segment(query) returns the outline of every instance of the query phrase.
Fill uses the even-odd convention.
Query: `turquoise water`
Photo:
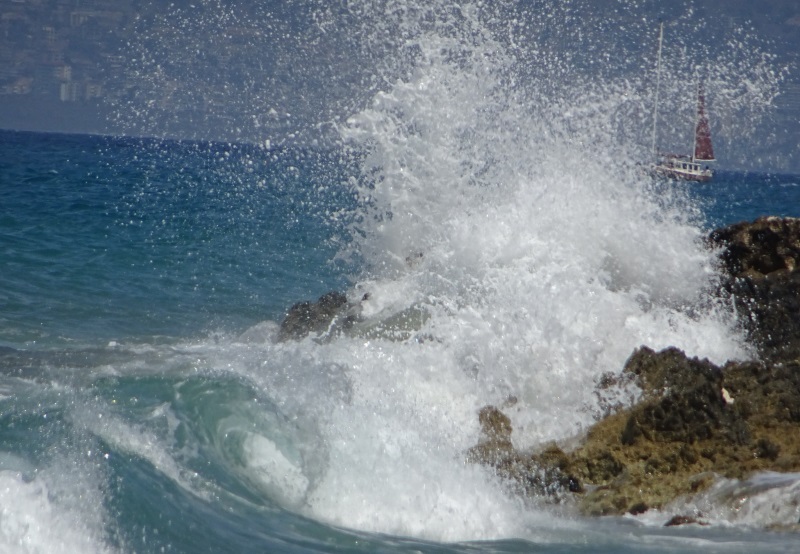
[[[552,410],[552,422],[543,412],[529,442],[572,434],[571,414],[583,412],[593,381],[558,357],[571,332],[586,337],[581,352],[607,349],[616,338],[590,322],[602,310],[629,310],[620,335],[636,335],[635,320],[652,343],[687,340],[669,329],[684,326],[727,353],[732,347],[719,320],[681,322],[677,310],[663,327],[653,309],[602,305],[634,293],[608,281],[598,285],[610,296],[596,307],[587,299],[562,331],[550,320],[540,333],[534,304],[521,307],[513,283],[535,288],[529,277],[547,260],[519,264],[491,218],[469,245],[496,231],[494,244],[505,257],[479,263],[464,253],[438,252],[445,265],[425,259],[419,270],[384,269],[387,262],[359,241],[378,240],[380,231],[353,232],[365,204],[357,200],[352,185],[360,158],[343,150],[265,149],[246,146],[0,132],[0,550],[11,552],[411,552],[795,552],[798,535],[761,531],[763,512],[705,512],[715,523],[708,527],[662,528],[669,514],[588,520],[572,515],[567,507],[524,504],[481,468],[465,467],[459,453],[477,438],[476,408],[514,390],[529,410]],[[431,313],[419,334],[398,342],[377,335],[277,343],[276,324],[295,301],[316,298],[332,288],[387,299],[383,305],[364,304],[364,317],[377,320],[412,304]],[[666,206],[701,207],[689,219],[712,226],[768,214],[800,216],[798,177],[721,173],[711,185],[656,185]],[[553,299],[547,310],[571,313],[568,298],[584,294],[562,276],[560,284],[539,273]],[[531,384],[563,380],[588,394],[545,404]],[[436,220],[443,225],[459,211],[446,186]],[[793,491],[777,488],[780,518],[792,516]],[[534,349],[520,358],[496,341],[506,338]],[[514,413],[516,434],[533,428],[522,411]],[[679,234],[694,224],[648,222]],[[448,249],[458,250],[459,228],[450,225]],[[516,326],[486,331],[507,313]],[[548,367],[539,375],[528,368],[532,359]],[[659,304],[657,279],[651,283],[651,301]],[[599,373],[608,355],[600,353],[593,358]],[[372,187],[369,206],[379,202],[379,187]],[[361,257],[346,256],[359,242]],[[518,226],[515,241],[530,240]],[[398,211],[380,226],[403,219]],[[538,244],[551,240],[539,229]],[[535,302],[550,302],[541,290]],[[592,277],[577,280],[594,288]]]
[[[594,385],[607,372],[619,372],[634,348],[675,346],[716,363],[752,355],[730,305],[707,298],[717,279],[715,257],[702,240],[712,227],[761,215],[800,216],[798,177],[722,172],[708,185],[661,183],[643,174],[637,164],[650,156],[656,21],[669,15],[661,72],[659,149],[685,149],[697,89],[687,70],[703,71],[715,148],[722,167],[747,167],[754,143],[769,148],[763,124],[784,71],[776,66],[767,41],[730,22],[646,2],[623,2],[599,13],[580,2],[389,2],[361,0],[333,6],[323,2],[239,5],[222,2],[181,3],[132,23],[137,31],[126,47],[121,93],[109,110],[128,135],[246,136],[264,146],[0,132],[0,551],[7,552],[797,552],[797,533],[764,530],[790,528],[800,520],[800,477],[763,474],[743,483],[719,480],[709,492],[641,515],[589,520],[578,516],[572,503],[520,497],[488,469],[465,463],[465,452],[481,438],[476,413],[487,404],[505,407],[518,449],[578,438],[604,409]],[[356,324],[296,341],[277,341],[280,321],[288,307],[333,290],[346,292]],[[708,526],[663,527],[675,515],[697,515]],[[625,389],[605,401],[631,402],[637,391]]]

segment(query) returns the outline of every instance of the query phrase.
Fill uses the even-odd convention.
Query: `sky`
[[[391,79],[401,78],[413,60],[405,46],[415,32],[405,23],[415,15],[414,3],[397,0],[295,0],[251,2],[241,0],[0,0],[0,129],[166,136],[176,138],[253,141],[307,139],[329,122],[341,120],[368,103],[371,96]],[[652,71],[656,22],[667,23],[668,77],[698,70],[699,60],[713,60],[709,79],[728,85],[737,70],[739,91],[708,91],[713,129],[728,167],[800,172],[800,3],[796,0],[566,0],[562,1],[520,0],[484,4],[489,27],[515,47],[522,63],[533,50],[549,49],[568,70],[606,81],[628,75],[636,79]],[[765,67],[775,75],[773,106],[759,118],[752,133],[744,131],[742,103],[759,104],[754,93],[747,99],[746,86],[768,88]],[[665,122],[665,137],[679,134]],[[544,79],[531,70],[530,79]]]

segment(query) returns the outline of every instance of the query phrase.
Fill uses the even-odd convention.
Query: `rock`
[[[405,341],[413,339],[421,343],[435,338],[419,333],[430,317],[428,307],[422,304],[415,304],[398,311],[384,311],[368,319],[362,316],[363,303],[370,299],[370,293],[365,293],[358,302],[349,302],[345,294],[333,291],[324,295],[315,302],[305,301],[294,304],[288,311],[278,330],[278,340],[282,342],[288,340],[299,340],[310,334],[318,334],[317,340],[326,340],[341,334],[369,339],[381,339],[395,341]]]
[[[800,467],[800,436],[798,432],[797,410],[800,406],[800,364],[776,366],[755,362],[730,362],[721,368],[707,361],[687,357],[679,350],[672,348],[657,352],[641,347],[628,360],[622,373],[633,374],[643,391],[642,400],[632,407],[604,419],[591,429],[584,443],[569,455],[572,471],[587,482],[601,487],[583,496],[579,504],[585,513],[620,513],[631,510],[641,503],[658,509],[678,496],[694,494],[710,486],[714,475],[740,479],[756,471],[797,471]],[[616,464],[597,464],[600,459],[613,460]]]
[[[527,454],[516,451],[511,440],[512,428],[510,419],[497,408],[493,406],[486,406],[479,411],[479,421],[481,425],[481,437],[478,444],[467,452],[467,462],[478,463],[492,467],[498,475],[504,478],[525,496],[542,498],[553,501],[559,501],[566,492],[581,492],[582,488],[577,478],[569,474],[569,461],[567,456],[558,446],[551,444],[539,453]]]
[[[769,361],[800,360],[800,219],[790,218],[764,217],[751,222],[742,222],[711,232],[708,241],[710,245],[720,249],[720,263],[725,275],[720,286],[724,295],[732,298],[752,344],[757,348],[760,358]]]
[[[519,462],[519,458],[514,451],[511,439],[512,428],[510,419],[494,406],[485,406],[479,412],[479,422],[481,426],[481,435],[479,443],[468,452],[468,460],[492,466],[497,469],[505,472],[507,468]]]
[[[706,360],[689,357],[675,347],[656,352],[644,346],[634,351],[619,374],[605,374],[598,379],[596,393],[602,417],[572,448],[552,443],[532,452],[514,448],[512,420],[500,410],[515,405],[510,400],[500,407],[484,406],[478,413],[481,432],[477,445],[467,451],[467,461],[492,468],[513,490],[524,496],[550,502],[573,501],[582,513],[592,515],[642,513],[650,509],[661,509],[676,498],[701,493],[720,477],[742,479],[761,471],[800,472],[800,219],[763,218],[712,232],[707,243],[718,250],[722,274],[716,294],[734,303],[746,334],[758,353],[758,361],[730,362],[721,367]],[[281,325],[278,340],[299,339],[313,332],[328,337],[342,329],[353,335],[407,341],[423,327],[429,316],[424,306],[414,306],[370,321],[360,319],[360,303],[350,304],[344,294],[332,292],[313,302],[302,302],[291,307]],[[668,524],[703,523],[686,516],[675,516]],[[634,382],[642,393],[638,399],[620,395],[632,393]],[[423,260],[421,255],[407,259],[410,266]]]
[[[574,499],[582,513],[590,515],[637,513],[653,508],[661,508],[679,496],[695,494],[708,488],[717,476],[741,479],[756,471],[800,471],[800,363],[769,365],[757,362],[730,362],[721,368],[707,361],[688,357],[678,349],[670,348],[657,352],[643,346],[634,352],[625,365],[620,382],[632,378],[642,390],[642,399],[633,406],[605,417],[592,427],[578,447],[566,452],[553,443],[537,453],[518,452],[512,445],[510,420],[494,407],[483,408],[479,417],[486,438],[471,451],[470,461],[492,466],[526,495],[561,500],[568,496]]]
[[[665,527],[677,526],[691,524],[706,525],[708,524],[692,516],[679,515],[675,515],[669,520],[665,523]]]
[[[334,291],[326,294],[319,298],[317,302],[299,302],[290,308],[280,326],[278,340],[283,341],[291,339],[300,339],[311,333],[322,333],[332,328],[335,319],[347,312],[349,306],[346,295]]]
[[[478,444],[467,451],[466,462],[489,466],[501,477],[516,486],[521,494],[528,494],[524,489],[525,474],[523,455],[516,451],[511,440],[512,427],[510,419],[497,408],[493,406],[485,406],[479,411],[478,415],[481,431]]]
[[[747,275],[761,277],[783,270],[793,271],[800,266],[800,219],[794,218],[763,217],[751,222],[742,222],[713,231],[709,238],[710,244],[723,248],[720,257],[724,268],[729,275],[736,277]]]
[[[646,503],[640,502],[635,504],[629,508],[628,513],[632,515],[639,515],[648,511],[649,507]]]
[[[631,409],[621,437],[622,444],[631,445],[641,438],[660,442],[673,441],[692,444],[698,441],[721,436],[735,444],[745,444],[750,438],[739,409],[726,401],[721,369],[705,360],[689,359],[680,351],[672,347],[657,354],[646,347],[636,351],[628,361],[624,370],[637,376],[639,385],[645,393],[644,400]]]
[[[415,337],[421,342],[428,340],[435,340],[431,336],[416,335],[431,316],[425,307],[421,305],[413,305],[402,310],[387,315],[381,314],[377,317],[366,320],[357,321],[353,320],[347,329],[348,333],[353,336],[371,339],[384,339],[394,341],[405,341]]]
[[[492,406],[486,406],[479,411],[479,422],[481,425],[482,432],[487,441],[506,441],[510,442],[510,437],[512,432],[512,428],[510,419],[498,409]]]

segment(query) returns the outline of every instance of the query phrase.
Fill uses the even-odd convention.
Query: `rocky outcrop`
[[[776,366],[757,362],[729,363],[720,368],[704,360],[689,358],[675,348],[658,352],[640,347],[629,359],[622,374],[633,377],[643,391],[643,398],[634,406],[604,419],[591,429],[581,447],[570,453],[571,470],[579,479],[598,486],[580,500],[582,511],[592,514],[601,514],[640,511],[645,507],[661,507],[678,496],[696,493],[710,485],[716,475],[740,479],[757,470],[796,471],[800,468],[800,421],[797,417],[800,406],[800,366],[795,364]],[[596,459],[610,460],[600,472],[596,468]]]
[[[342,334],[349,336],[371,339],[383,339],[393,341],[403,341],[414,339],[420,342],[434,339],[428,335],[418,334],[430,317],[426,306],[416,304],[398,311],[385,310],[369,318],[362,317],[363,303],[370,299],[370,293],[365,293],[359,302],[350,302],[344,294],[339,292],[331,292],[321,296],[317,302],[306,301],[295,304],[288,311],[279,328],[278,340],[282,342],[288,340],[299,340],[309,335],[315,335],[315,340],[326,340]]]
[[[722,286],[724,293],[733,299],[750,341],[758,350],[761,359],[768,361],[795,360],[800,359],[800,265],[800,219],[790,218],[764,217],[751,222],[743,222],[712,232],[708,240],[711,245],[720,249],[720,261],[724,275]]]
[[[713,231],[708,239],[711,244],[722,248],[720,259],[726,273],[734,277],[749,276],[759,278],[783,271],[793,271],[800,267],[800,219],[794,218],[763,217],[751,222],[743,222]]]
[[[516,450],[511,440],[512,428],[510,419],[497,408],[493,406],[486,406],[479,411],[479,421],[481,425],[481,438],[478,444],[468,451],[467,458],[470,463],[481,463],[492,467],[521,493],[530,497],[545,497],[558,500],[568,493],[582,492],[579,480],[569,473],[570,461],[568,457],[561,449],[554,445],[535,455],[527,455]]]
[[[477,414],[482,431],[478,443],[466,453],[468,461],[492,467],[514,490],[527,497],[554,502],[573,501],[582,513],[594,515],[637,513],[665,506],[676,498],[701,492],[720,477],[743,479],[757,471],[800,472],[800,219],[763,218],[712,232],[707,243],[718,251],[722,278],[717,295],[734,303],[747,336],[758,353],[758,360],[715,365],[670,347],[657,353],[644,345],[634,352],[618,375],[606,375],[598,382],[598,390],[635,384],[642,395],[633,406],[608,405],[607,415],[591,427],[575,448],[551,443],[532,453],[514,447],[512,422],[499,407],[486,406]],[[279,340],[300,339],[314,333],[318,341],[342,331],[354,336],[395,340],[423,339],[419,333],[429,316],[424,306],[414,306],[367,320],[361,318],[361,303],[350,303],[344,294],[333,291],[312,302],[301,302],[291,307],[280,327]],[[696,518],[677,513],[668,525],[703,523]]]
[[[499,409],[489,406],[480,410],[481,441],[467,453],[468,460],[490,466],[523,494],[556,500],[573,499],[583,513],[593,515],[636,513],[663,507],[678,497],[698,493],[711,485],[719,476],[742,479],[757,471],[800,472],[800,219],[763,218],[751,223],[738,224],[713,232],[708,242],[720,251],[720,262],[724,272],[720,293],[734,302],[749,338],[760,353],[758,361],[730,362],[721,367],[704,360],[688,357],[675,347],[656,352],[644,346],[634,351],[619,375],[602,378],[599,388],[635,383],[641,391],[641,398],[631,407],[614,409],[591,428],[576,448],[566,450],[553,443],[536,452],[521,452],[513,447],[511,422]],[[678,514],[670,525],[697,522]]]
[[[288,311],[280,326],[278,340],[283,341],[291,339],[300,339],[311,333],[324,333],[332,329],[334,323],[338,318],[345,317],[349,307],[347,297],[342,293],[333,291],[324,295],[315,302],[304,301],[293,305]]]
[[[498,408],[484,407],[479,414],[485,439],[468,452],[468,460],[489,465],[527,494],[562,499],[570,492],[584,514],[595,515],[640,513],[651,508],[661,508],[676,497],[697,493],[710,485],[716,476],[743,478],[755,471],[800,471],[800,364],[769,365],[757,362],[729,363],[723,367],[693,358],[674,348],[656,352],[644,347],[636,350],[626,364],[621,378],[634,380],[643,392],[642,399],[633,406],[605,418],[592,427],[577,448],[566,452],[553,443],[539,452],[523,453],[513,448],[511,422]]]

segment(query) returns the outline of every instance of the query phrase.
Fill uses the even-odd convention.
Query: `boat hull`
[[[677,180],[696,182],[708,182],[712,180],[713,176],[713,171],[708,168],[703,168],[696,164],[682,164],[690,167],[683,167],[679,165],[658,164],[653,167],[653,172],[657,175]]]

